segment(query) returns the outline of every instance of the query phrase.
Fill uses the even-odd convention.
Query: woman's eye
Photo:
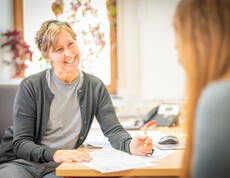
[[[58,48],[57,51],[58,52],[62,51],[62,48]]]
[[[73,45],[73,42],[71,42],[70,41],[69,46]]]

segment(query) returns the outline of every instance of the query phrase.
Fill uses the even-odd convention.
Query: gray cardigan
[[[29,76],[23,80],[19,86],[15,99],[13,116],[14,120],[13,129],[9,127],[3,139],[0,148],[0,162],[10,160],[18,158],[17,157],[36,162],[44,162],[53,161],[52,157],[57,148],[53,148],[40,144],[45,132],[49,117],[50,108],[52,101],[55,96],[51,93],[46,80],[46,70],[37,74]],[[120,124],[116,116],[114,108],[109,94],[103,82],[95,76],[87,74],[83,72],[84,74],[84,81],[82,86],[78,91],[79,102],[82,119],[82,128],[77,142],[75,148],[77,148],[83,143],[86,138],[92,123],[94,116],[96,116],[104,135],[109,138],[111,145],[117,149],[124,151],[129,152],[129,144],[132,138],[124,128]],[[13,143],[11,142],[13,137]]]

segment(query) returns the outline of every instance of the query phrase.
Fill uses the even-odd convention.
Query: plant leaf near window
[[[30,49],[30,46],[26,43],[18,30],[14,30],[12,31],[7,31],[7,32],[2,34],[2,35],[5,39],[5,42],[0,46],[3,48],[8,48],[8,51],[13,54],[12,61],[4,60],[5,63],[14,65],[15,73],[13,77],[16,78],[20,77],[21,78],[25,77],[24,73],[26,68],[29,67],[25,64],[25,60],[27,60],[32,61],[32,57],[33,53]]]

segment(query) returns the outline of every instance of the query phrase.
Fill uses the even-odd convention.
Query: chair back
[[[17,91],[18,85],[12,84],[0,84],[0,142],[4,134],[5,130],[8,126],[12,126],[13,124],[13,108],[15,96]]]

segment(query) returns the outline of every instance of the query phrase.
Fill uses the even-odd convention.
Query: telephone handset
[[[138,120],[136,121],[134,126],[130,127],[126,127],[126,129],[131,130],[135,129],[133,130],[139,129],[145,125],[147,123],[152,120],[156,120],[157,122],[156,126],[167,126],[169,127],[173,125],[177,120],[177,118],[179,114],[180,109],[180,105],[178,104],[162,104],[160,105],[159,105],[150,110],[141,120]]]
[[[156,115],[158,110],[159,106],[157,106],[152,109],[145,115],[144,116],[142,120],[143,122],[143,124],[145,124],[150,121],[154,119],[151,119]]]
[[[150,121],[152,120],[156,120],[157,122],[156,126],[167,126],[169,127],[173,125],[173,123],[175,123],[179,114],[180,109],[180,105],[178,104],[162,104],[154,108],[146,114],[143,118],[143,124],[145,124]]]

